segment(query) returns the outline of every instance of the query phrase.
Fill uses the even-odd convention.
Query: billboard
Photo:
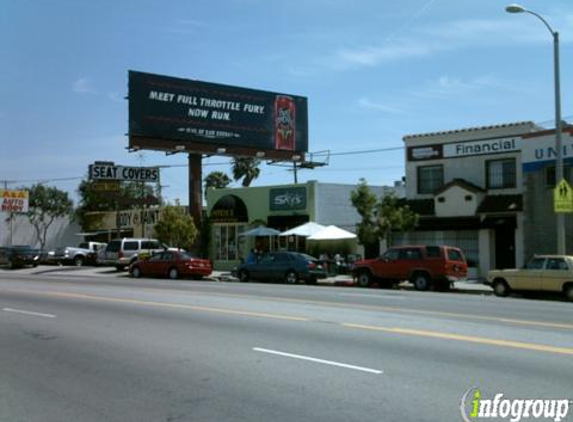
[[[308,122],[307,99],[303,97],[185,79],[157,75],[133,71],[129,71],[129,127],[130,147],[172,150],[210,150],[221,153],[232,153],[233,149],[244,149],[248,151],[304,153],[308,151]]]
[[[7,212],[14,212],[25,213],[29,211],[29,192],[25,190],[10,190],[0,189],[0,211]]]

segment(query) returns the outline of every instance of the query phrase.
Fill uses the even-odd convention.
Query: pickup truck
[[[85,264],[94,265],[98,264],[97,263],[98,250],[104,250],[107,244],[105,243],[91,241],[89,242],[83,242],[78,245],[78,247],[64,247],[56,248],[53,259],[59,264],[72,264],[77,266],[81,266]]]
[[[461,249],[449,246],[409,245],[390,247],[380,258],[356,261],[352,268],[353,276],[360,287],[368,287],[375,283],[382,287],[389,287],[404,280],[409,280],[414,286],[416,290],[427,290],[433,287],[443,290],[449,290],[452,281],[464,280],[467,276],[467,264]]]

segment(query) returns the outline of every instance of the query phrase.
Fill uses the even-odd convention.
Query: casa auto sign
[[[110,163],[95,163],[89,166],[89,180],[114,180],[136,182],[147,182],[152,183],[159,182],[159,178],[160,172],[159,167],[133,167],[121,166]]]

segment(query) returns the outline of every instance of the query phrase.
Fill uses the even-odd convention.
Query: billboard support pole
[[[190,153],[188,157],[189,173],[189,212],[193,218],[196,227],[200,230],[202,219],[202,154]]]

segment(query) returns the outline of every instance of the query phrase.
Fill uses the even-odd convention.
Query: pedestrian
[[[259,262],[258,261],[258,256],[259,258],[258,252],[256,248],[252,248],[247,258],[247,263],[251,263],[250,264]]]

